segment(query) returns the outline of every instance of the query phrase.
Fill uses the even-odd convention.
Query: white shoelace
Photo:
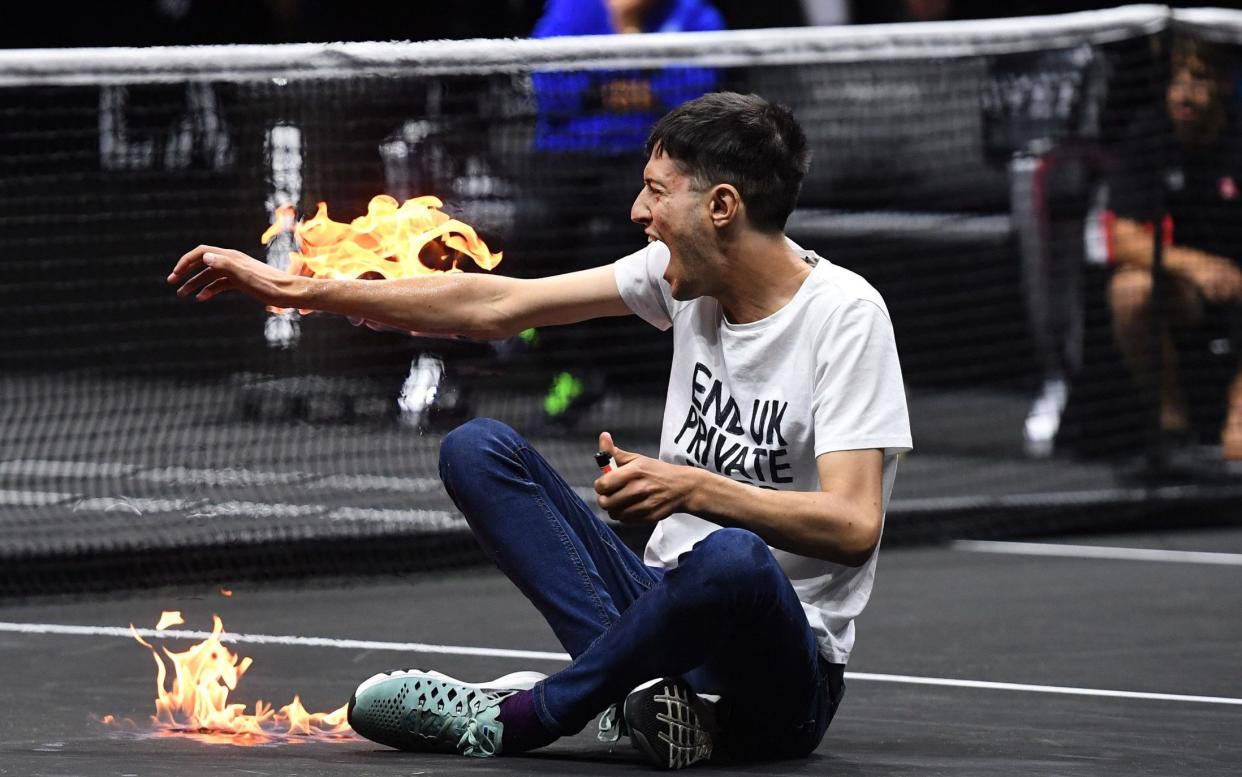
[[[612,743],[619,741],[621,734],[621,719],[618,704],[611,704],[602,714],[598,724],[597,741]]]

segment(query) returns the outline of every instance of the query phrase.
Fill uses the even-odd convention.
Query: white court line
[[[115,479],[127,478],[169,485],[181,485],[246,488],[280,485],[295,485],[302,489],[339,490],[417,494],[437,492],[442,488],[439,478],[391,476],[385,475],[312,473],[300,471],[271,471],[242,468],[192,468],[181,466],[161,467],[141,465],[136,463],[35,459],[0,460],[0,474],[30,477]]]
[[[142,468],[138,465],[126,463],[68,460],[16,459],[0,461],[0,474],[54,478],[67,477],[81,478],[100,477],[114,478],[129,475]]]
[[[571,659],[567,653],[414,643],[389,642],[282,635],[238,634],[225,631],[220,638],[221,642],[243,644],[272,644],[296,646],[326,647],[362,650],[385,650],[406,652],[548,660],[567,662]],[[134,630],[143,638],[204,640],[212,634],[206,631],[138,629],[119,627],[85,626],[12,622],[0,622],[0,632],[81,636],[133,637]]]
[[[1242,705],[1242,698],[1155,693],[1026,684],[991,682],[898,675],[846,672],[846,679],[867,680],[911,684],[1045,693],[1100,697],[1207,703],[1233,705]]]
[[[295,504],[230,501],[211,503],[201,499],[166,499],[135,497],[89,497],[73,493],[0,490],[0,506],[56,508],[70,507],[74,513],[121,513],[142,516],[149,513],[173,513],[195,510],[188,518],[294,518],[305,517],[329,521],[363,522],[413,527],[424,532],[446,531],[466,527],[465,519],[457,511],[413,508],[408,509],[374,508],[312,504]]]
[[[1086,558],[1187,563],[1219,565],[1242,566],[1242,554],[1230,553],[1131,548],[1020,542],[957,540],[950,545],[955,549],[976,552],[1074,558]]]
[[[27,507],[46,506],[55,506],[74,498],[74,494],[58,492],[24,491],[12,490],[0,490],[0,505],[7,506],[23,506]]]
[[[383,650],[420,653],[497,657],[567,662],[571,659],[567,653],[458,646],[279,635],[237,634],[226,632],[221,635],[221,642],[243,644],[272,644],[368,650]],[[1233,705],[1242,706],[1242,698],[1157,693],[979,681],[886,674],[845,672],[846,679],[851,680],[995,690],[1001,690],[1084,696]],[[134,637],[130,628],[11,622],[0,622],[0,632],[83,636]],[[134,629],[143,638],[207,639],[211,633],[202,631]]]

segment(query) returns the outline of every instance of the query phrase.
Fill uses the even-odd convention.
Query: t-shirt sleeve
[[[615,281],[622,298],[631,311],[653,326],[663,331],[671,328],[677,302],[672,298],[670,287],[662,278],[669,261],[669,251],[662,242],[652,242],[641,250],[614,262]]]
[[[890,454],[911,450],[912,445],[905,391],[891,322],[883,306],[869,299],[857,299],[842,305],[830,314],[815,343],[816,355],[812,407],[816,456],[835,451],[879,448]]]

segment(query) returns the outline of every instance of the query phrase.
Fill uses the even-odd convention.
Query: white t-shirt
[[[794,246],[813,269],[789,303],[764,319],[744,325],[728,322],[716,298],[675,301],[663,276],[670,252],[658,241],[614,263],[615,277],[622,298],[633,312],[662,331],[673,327],[674,350],[660,445],[660,459],[674,464],[697,466],[758,487],[811,492],[821,490],[815,457],[831,451],[883,448],[883,510],[887,508],[895,477],[898,454],[912,449],[904,388],[889,314],[879,293],[858,275]],[[846,664],[854,639],[853,619],[861,612],[871,593],[877,554],[857,569],[773,549],[774,555],[791,580],[824,656],[834,663]],[[719,526],[688,514],[675,514],[658,523],[645,549],[644,563],[654,567],[675,568],[678,557]]]

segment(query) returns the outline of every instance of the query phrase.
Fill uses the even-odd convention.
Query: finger
[[[600,451],[611,455],[614,445],[612,437],[610,433],[606,431],[600,433],[598,442]]]
[[[178,282],[194,269],[195,269],[201,264],[201,255],[207,248],[201,245],[182,255],[175,265],[167,279],[170,284]]]
[[[653,498],[640,500],[620,508],[615,508],[609,513],[614,519],[622,523],[650,523],[667,516],[661,514],[659,501]]]
[[[619,520],[630,512],[639,499],[632,494],[627,492],[610,495],[600,495],[597,499],[598,506],[615,519]]]
[[[640,466],[623,467],[619,466],[596,479],[595,484],[595,491],[600,494],[615,494],[623,489],[632,482],[641,481],[645,476],[645,470]]]
[[[602,494],[596,499],[601,508],[609,512],[624,511],[634,505],[650,497],[650,490],[639,484],[634,485],[622,484],[622,486],[609,493]]]
[[[212,246],[200,245],[182,256],[176,264],[168,277],[167,282],[171,284],[181,280],[202,267],[204,254],[209,252],[219,254],[222,250]]]
[[[619,474],[619,470],[614,470],[595,479],[594,484],[594,489],[598,495],[610,495],[620,490],[626,484],[627,479]]]
[[[187,280],[177,291],[177,295],[181,297],[189,296],[222,276],[219,272],[207,268]]]
[[[231,278],[225,277],[220,277],[203,288],[195,297],[196,301],[205,301],[224,291],[234,288]]]

